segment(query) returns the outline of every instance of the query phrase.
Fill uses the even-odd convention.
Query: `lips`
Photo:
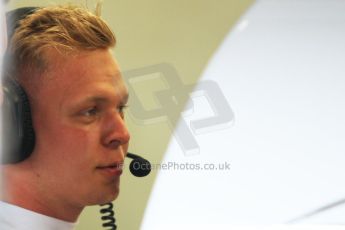
[[[120,176],[122,173],[122,169],[123,163],[111,163],[113,164],[104,165],[96,167],[97,170],[107,175],[112,176]]]

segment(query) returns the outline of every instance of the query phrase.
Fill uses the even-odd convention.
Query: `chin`
[[[119,193],[118,188],[116,191],[116,189],[114,190],[110,193],[105,194],[104,196],[100,197],[100,200],[98,201],[101,201],[96,203],[98,204],[103,204],[108,203],[113,201],[118,198]]]
[[[118,196],[119,194],[119,188],[117,187],[113,187],[110,191],[109,189],[106,191],[97,191],[97,194],[91,195],[88,197],[88,201],[86,205],[87,206],[97,205],[104,204],[114,201]]]

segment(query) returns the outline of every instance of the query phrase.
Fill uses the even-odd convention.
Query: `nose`
[[[116,149],[120,147],[120,146],[127,145],[130,139],[130,135],[126,125],[123,117],[118,112],[114,112],[106,118],[105,117],[105,121],[103,124],[103,143],[107,148]]]

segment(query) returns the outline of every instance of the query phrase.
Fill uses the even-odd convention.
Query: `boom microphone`
[[[139,177],[143,177],[148,175],[151,171],[151,165],[149,161],[135,154],[131,153],[128,152],[126,156],[127,157],[133,159],[131,162],[129,167],[130,171],[134,176]]]

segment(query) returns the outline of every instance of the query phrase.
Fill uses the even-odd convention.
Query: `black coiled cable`
[[[102,225],[103,227],[108,229],[109,230],[115,230],[117,229],[115,215],[114,217],[113,205],[111,202],[107,203],[99,206],[103,207],[100,209],[100,213],[102,214],[101,218],[104,223]]]
[[[133,175],[138,177],[142,177],[146,176],[150,173],[151,169],[151,165],[150,162],[143,158],[135,154],[131,153],[127,153],[126,157],[133,159],[130,165],[130,170]],[[113,204],[111,202],[99,206],[103,207],[100,209],[100,213],[102,214],[101,218],[103,222],[105,222],[101,225],[108,230],[116,230],[117,228],[115,221],[116,223],[116,221],[113,209]]]

